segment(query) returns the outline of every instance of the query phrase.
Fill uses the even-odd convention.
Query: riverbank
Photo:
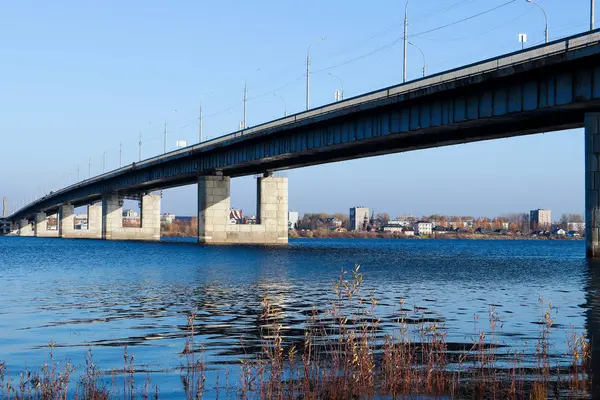
[[[433,240],[557,240],[574,241],[585,240],[585,237],[548,236],[510,235],[484,234],[458,234],[452,233],[427,235],[421,236],[406,236],[401,234],[397,234],[377,232],[346,232],[324,231],[300,231],[290,230],[288,237],[292,239],[297,238],[336,239],[387,239],[410,240],[424,240],[428,239]],[[184,238],[193,238],[197,236],[178,232],[161,232],[161,237]]]

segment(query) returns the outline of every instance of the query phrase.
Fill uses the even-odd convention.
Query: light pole
[[[404,46],[403,55],[403,83],[405,83],[407,78],[407,47],[408,39],[407,32],[408,28],[407,11],[409,0],[406,0],[405,4],[404,23],[403,48]]]
[[[310,106],[310,51],[312,46],[318,42],[326,40],[326,37],[321,37],[310,44],[307,51],[307,63],[306,84],[306,110],[309,110]]]
[[[202,106],[202,100],[200,101],[199,110],[199,143],[203,142],[202,141],[202,121],[203,117]],[[213,89],[209,91],[204,93],[202,96],[203,98],[208,95],[216,91],[218,89]]]
[[[544,9],[538,4],[535,1],[531,0],[525,0],[528,2],[534,5],[540,9],[543,12],[545,20],[545,43],[548,43],[549,38],[548,25],[548,20],[547,15]]]
[[[595,11],[595,0],[591,0],[590,9],[590,30],[594,30]]]
[[[283,104],[284,108],[284,117],[288,116],[287,115],[287,108],[286,103],[283,97],[277,94],[278,93],[273,93],[274,96],[280,99]]]
[[[199,111],[199,143],[203,142],[202,141],[202,105],[200,102]]]
[[[421,53],[423,60],[423,77],[427,76],[426,75],[426,64],[424,52],[423,53],[422,49],[411,42],[407,42],[411,45],[417,49]]]
[[[344,83],[342,79],[336,75],[329,73],[329,75],[338,80],[341,84],[341,100],[344,100]]]
[[[242,129],[244,129],[247,127],[246,120],[246,112],[247,94],[247,82],[245,82],[244,90],[243,103],[243,124]]]

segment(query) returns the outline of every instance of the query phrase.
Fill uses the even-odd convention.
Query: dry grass
[[[496,332],[501,322],[493,308],[489,309],[487,330],[479,329],[479,316],[474,316],[474,342],[465,348],[449,350],[444,327],[435,322],[412,323],[402,301],[394,330],[384,332],[375,314],[377,302],[372,293],[363,293],[363,277],[358,266],[350,273],[342,272],[333,285],[335,300],[307,316],[302,346],[285,342],[279,309],[265,298],[261,318],[261,351],[257,356],[242,358],[240,380],[235,387],[236,398],[295,399],[399,398],[404,396],[425,395],[434,397],[503,399],[591,398],[589,368],[591,351],[588,340],[571,329],[567,334],[569,365],[551,363],[552,306],[540,300],[540,327],[533,360],[524,351],[501,354]],[[78,384],[73,389],[68,385],[75,368],[68,362],[60,368],[54,358],[51,344],[49,360],[37,373],[26,371],[20,374],[18,384],[8,377],[7,365],[0,363],[0,399],[78,399],[101,400],[112,398],[135,399],[159,398],[159,388],[152,385],[148,376],[142,388],[135,386],[134,355],[124,350],[122,371],[113,371],[110,386],[96,365],[89,350]],[[188,336],[182,353],[181,380],[186,399],[201,399],[207,389],[202,347],[195,340],[195,313],[188,316]],[[209,389],[218,397],[220,392],[230,395],[229,377],[225,374],[225,387],[220,386],[218,376]]]

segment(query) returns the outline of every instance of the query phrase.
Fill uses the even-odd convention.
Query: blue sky
[[[66,185],[70,169],[73,181],[79,164],[81,178],[87,177],[90,157],[93,175],[101,172],[103,155],[106,150],[107,170],[118,166],[119,142],[123,143],[124,163],[136,160],[140,132],[144,142],[144,157],[162,153],[164,122],[168,124],[170,148],[178,138],[193,143],[198,139],[198,105],[202,101],[204,111],[203,134],[212,138],[235,130],[241,120],[244,81],[248,82],[248,124],[252,126],[282,116],[284,104],[274,93],[284,98],[288,114],[303,110],[305,99],[305,62],[308,45],[320,36],[328,38],[312,47],[311,106],[332,102],[340,83],[330,72],[343,79],[346,98],[402,81],[402,44],[403,1],[261,1],[247,2],[227,0],[218,2],[181,1],[3,2],[0,6],[0,178],[0,195],[9,197],[9,205],[40,193],[47,183],[52,190]],[[550,207],[555,214],[583,211],[583,131],[575,130],[426,150],[287,171],[290,182],[290,208],[303,212],[345,212],[352,206],[359,204],[390,213],[491,215]],[[543,42],[544,20],[541,11],[524,0],[444,0],[409,2],[409,39],[425,53],[428,74],[519,49],[518,33],[527,33],[529,46]],[[589,28],[589,0],[547,0],[538,2],[548,13],[551,40]],[[189,215],[196,214],[196,186],[190,186],[164,192],[163,211]],[[255,206],[254,178],[236,178],[232,185],[232,204],[251,215]],[[408,52],[408,79],[420,77],[423,62],[420,52],[410,45]],[[492,12],[425,34],[420,33],[495,8]]]

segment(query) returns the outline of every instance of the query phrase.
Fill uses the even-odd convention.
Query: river
[[[225,369],[231,386],[237,380],[240,358],[252,353],[259,341],[263,298],[267,298],[280,309],[285,340],[303,340],[303,321],[313,308],[323,309],[333,298],[332,282],[338,277],[341,269],[352,270],[357,263],[364,276],[364,291],[373,293],[379,301],[376,311],[384,327],[398,318],[401,298],[413,318],[426,317],[444,325],[449,343],[471,343],[478,328],[486,328],[489,310],[493,310],[499,316],[498,342],[507,349],[535,351],[542,308],[551,302],[554,327],[552,334],[554,357],[559,360],[566,350],[565,334],[571,327],[583,334],[593,319],[598,323],[598,267],[590,266],[585,258],[585,243],[581,241],[511,241],[344,239],[295,239],[283,248],[200,246],[191,242],[165,241],[154,243],[0,237],[0,361],[5,361],[13,375],[26,368],[40,368],[48,358],[50,341],[56,360],[68,360],[80,367],[89,348],[102,371],[123,369],[124,346],[135,355],[135,367],[159,386],[161,398],[179,398],[183,391],[179,368],[184,361],[181,354],[185,344],[187,314],[196,310],[196,340],[201,343],[207,368],[208,398],[219,374],[221,387],[225,385]],[[480,318],[474,326],[474,314]]]

